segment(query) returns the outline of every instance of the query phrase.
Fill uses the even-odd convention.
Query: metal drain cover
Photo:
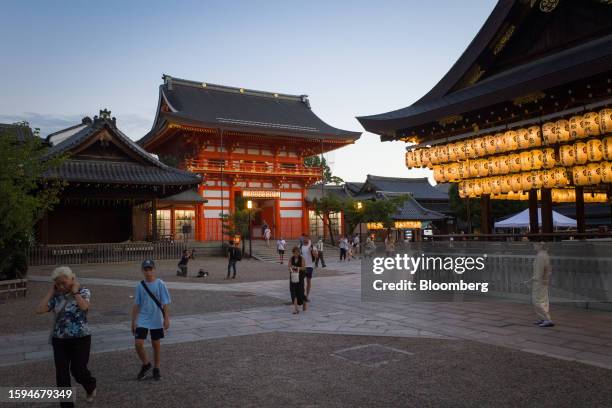
[[[378,367],[393,362],[402,360],[409,356],[413,355],[413,353],[398,349],[378,344],[367,344],[335,351],[332,355],[333,356],[349,361],[353,363],[370,367]]]

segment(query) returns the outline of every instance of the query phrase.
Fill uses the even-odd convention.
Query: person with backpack
[[[135,348],[138,356],[142,363],[137,379],[142,380],[152,368],[144,346],[149,331],[154,355],[153,380],[161,380],[160,367],[160,341],[170,326],[169,307],[171,300],[166,284],[162,280],[155,277],[155,264],[153,260],[148,259],[142,262],[142,271],[145,278],[136,287],[135,300],[132,312],[132,333],[135,337]]]
[[[307,307],[305,300],[304,291],[305,263],[303,256],[300,255],[300,250],[297,246],[292,249],[292,256],[288,264],[290,273],[290,292],[292,304],[294,309],[292,314],[299,314],[298,305],[303,306],[303,311],[306,311]]]
[[[236,263],[242,259],[242,253],[238,245],[238,241],[229,241],[229,246],[227,254],[228,260],[228,264],[226,280],[230,278],[230,269],[233,269],[233,274],[232,279],[236,279]]]
[[[305,266],[306,284],[306,288],[305,301],[309,303],[309,296],[311,288],[311,281],[313,276],[314,268],[314,261],[318,256],[317,252],[308,236],[304,236],[304,242],[300,250],[301,254],[304,259]]]

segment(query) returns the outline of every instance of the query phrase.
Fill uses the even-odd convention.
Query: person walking
[[[236,263],[242,259],[242,253],[238,245],[238,241],[229,241],[229,245],[227,253],[228,260],[227,275],[225,279],[230,279],[230,269],[233,269],[233,274],[232,279],[236,279]]]
[[[376,245],[374,241],[369,237],[367,237],[364,250],[364,257],[367,258],[372,258],[376,251]]]
[[[161,379],[160,367],[161,353],[160,341],[164,336],[170,325],[169,311],[170,297],[165,281],[155,277],[155,264],[153,260],[148,259],[142,262],[141,268],[144,278],[135,288],[135,299],[132,311],[132,320],[131,327],[135,340],[135,348],[142,365],[137,377],[138,380],[142,380],[152,368],[145,349],[144,344],[149,332],[154,356],[153,379],[157,381]]]
[[[388,257],[392,256],[395,251],[395,241],[391,234],[391,232],[390,231],[384,241],[385,245],[386,256]]]
[[[361,256],[361,254],[360,239],[359,234],[355,234],[353,238],[352,244],[353,246],[353,253],[356,257],[358,253],[358,255]]]
[[[339,243],[340,257],[340,261],[346,260],[347,251],[348,247],[348,241],[345,236],[342,236],[340,239]]]
[[[554,327],[549,310],[549,290],[552,273],[552,269],[550,257],[543,242],[535,244],[536,254],[533,271],[532,282],[532,302],[539,320],[534,323],[540,327]]]
[[[307,308],[304,293],[305,264],[304,257],[300,253],[300,248],[296,246],[292,250],[292,256],[288,264],[290,273],[290,292],[293,309],[293,314],[298,314],[299,312],[298,306],[301,305],[305,312]]]
[[[66,266],[61,266],[54,269],[51,275],[53,283],[37,307],[36,314],[42,314],[54,311],[55,316],[50,338],[53,349],[57,387],[71,387],[71,372],[77,382],[82,385],[86,392],[86,400],[92,403],[96,395],[97,383],[87,367],[89,361],[91,344],[91,332],[89,328],[87,316],[90,306],[91,293],[89,289],[80,285],[71,269]],[[59,406],[66,407],[73,407],[74,403],[70,401],[62,401]]]
[[[277,239],[277,251],[279,255],[279,263],[282,264],[283,264],[284,260],[284,256],[286,244],[286,242],[281,236],[278,241]]]
[[[309,237],[304,235],[304,243],[300,249],[301,251],[301,255],[304,259],[305,267],[306,282],[305,301],[309,303],[309,298],[311,287],[311,283],[313,275],[314,267],[313,263],[316,258],[317,254]]]
[[[264,238],[266,242],[266,247],[269,247],[271,236],[271,229],[268,227],[267,227],[264,232]]]
[[[315,246],[315,247],[317,251],[317,256],[315,262],[315,267],[319,268],[319,261],[324,269],[326,266],[324,258],[324,244],[323,240],[320,236]]]

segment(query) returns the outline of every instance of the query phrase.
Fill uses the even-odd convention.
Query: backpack
[[[235,247],[235,251],[234,256],[237,261],[241,261],[242,259],[242,251],[240,249],[236,248]]]

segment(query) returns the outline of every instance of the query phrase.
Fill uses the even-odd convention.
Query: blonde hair
[[[64,276],[69,278],[73,278],[76,276],[75,275],[69,266],[61,266],[54,269],[51,275],[51,278],[53,281],[62,276]]]

